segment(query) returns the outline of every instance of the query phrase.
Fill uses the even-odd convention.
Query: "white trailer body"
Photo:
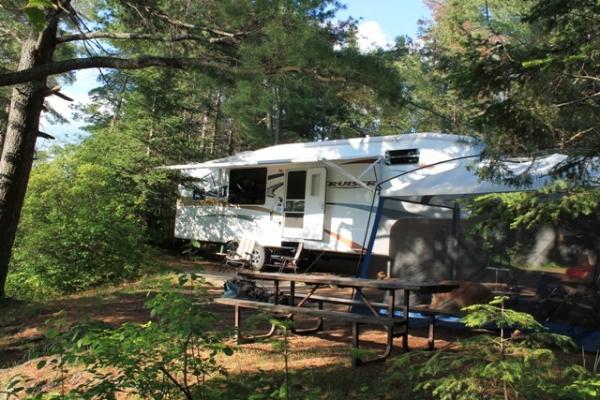
[[[377,238],[372,249],[373,254],[388,256],[390,231],[394,221],[403,218],[454,218],[451,207],[433,207],[428,203],[449,205],[461,197],[490,192],[515,191],[513,187],[481,181],[477,174],[484,146],[475,138],[455,135],[434,133],[415,133],[402,135],[279,145],[203,163],[167,167],[180,170],[193,181],[180,189],[174,237],[201,241],[225,243],[247,237],[254,238],[262,247],[280,247],[282,243],[303,241],[305,249],[359,254],[363,250],[371,229],[379,197],[403,199],[405,201],[384,203],[384,217],[377,229]],[[566,157],[554,155],[540,160],[507,163],[507,168],[517,174],[527,170],[534,177],[532,187],[540,188],[549,180],[548,171]]]

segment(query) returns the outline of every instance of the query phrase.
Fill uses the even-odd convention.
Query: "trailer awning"
[[[394,136],[383,136],[321,141],[317,142],[283,144],[252,151],[246,151],[227,157],[206,162],[167,166],[162,168],[173,170],[215,169],[237,167],[246,167],[276,165],[319,163],[323,160],[334,162],[344,161],[351,162],[369,162],[385,155],[387,151],[402,149],[429,149],[450,158],[469,152],[480,152],[482,144],[474,138],[456,135],[431,133],[420,133],[418,134],[406,134]]]
[[[338,156],[328,157],[330,158],[320,157],[288,158],[266,160],[247,160],[241,159],[229,160],[223,159],[202,163],[176,165],[160,167],[161,169],[176,170],[194,170],[198,169],[211,170],[224,168],[239,167],[265,166],[274,165],[298,164],[321,163],[325,163],[335,161],[361,161],[365,160],[370,162],[379,160],[372,157],[354,157],[350,158],[346,156],[342,157]]]

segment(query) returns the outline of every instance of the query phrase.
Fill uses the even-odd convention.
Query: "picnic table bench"
[[[269,303],[250,299],[234,298],[216,298],[215,303],[234,307],[234,321],[238,343],[259,338],[272,336],[276,330],[274,325],[266,335],[243,338],[241,330],[241,309],[256,309],[291,318],[295,315],[303,315],[317,318],[316,327],[304,329],[292,328],[293,332],[299,334],[315,332],[322,329],[324,319],[352,323],[352,344],[355,349],[360,348],[360,325],[382,326],[386,331],[386,347],[382,355],[366,360],[353,356],[353,365],[356,366],[371,362],[384,360],[392,353],[394,337],[402,337],[403,350],[408,350],[408,333],[410,317],[409,310],[410,292],[423,293],[434,293],[447,292],[457,288],[457,283],[413,282],[395,279],[380,280],[346,277],[331,275],[248,272],[237,272],[241,277],[257,280],[271,281],[274,286],[274,303]],[[355,293],[354,299],[331,296],[322,296],[314,294],[317,290],[330,287],[339,288],[352,288]],[[344,311],[324,309],[323,304],[343,304],[351,306],[364,306],[371,315]],[[388,294],[386,303],[371,302],[362,292],[366,289],[375,289]],[[397,315],[396,295],[399,290],[403,291],[404,302],[401,308],[401,316]],[[311,289],[305,294],[296,293],[296,283],[304,284]],[[288,293],[280,296],[281,283],[289,284]],[[433,339],[432,328],[430,324],[430,347]],[[287,299],[287,304],[279,304],[282,298]],[[384,316],[376,308],[385,308]]]

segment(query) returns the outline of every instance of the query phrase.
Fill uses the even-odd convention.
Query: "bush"
[[[7,287],[8,295],[18,297],[39,297],[60,292],[72,292],[107,282],[114,282],[137,275],[140,271],[146,251],[143,227],[135,213],[135,196],[129,184],[120,171],[107,165],[95,164],[81,160],[73,148],[58,152],[51,161],[38,163],[32,173],[17,237]]]
[[[494,325],[501,331],[499,336],[481,335],[462,341],[454,348],[440,350],[432,356],[424,352],[412,352],[393,361],[391,384],[397,386],[398,380],[414,390],[407,398],[431,398],[447,400],[477,399],[593,399],[600,395],[600,378],[595,371],[590,371],[576,365],[565,365],[558,362],[552,349],[567,350],[574,347],[572,341],[564,336],[549,333],[530,315],[503,308],[504,298],[498,297],[488,304],[470,306],[464,309],[468,314],[464,319],[466,326],[479,328]]]

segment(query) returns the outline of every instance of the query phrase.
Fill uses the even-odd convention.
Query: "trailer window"
[[[303,171],[289,171],[287,176],[286,201],[284,212],[284,228],[291,228],[302,229],[304,221],[306,178],[307,171],[301,170]]]
[[[306,176],[306,171],[288,171],[286,199],[302,200],[305,198]]]
[[[228,202],[232,204],[265,204],[266,188],[266,182],[267,172],[266,168],[254,168],[252,169],[234,169],[230,171],[229,186],[229,191]]]

